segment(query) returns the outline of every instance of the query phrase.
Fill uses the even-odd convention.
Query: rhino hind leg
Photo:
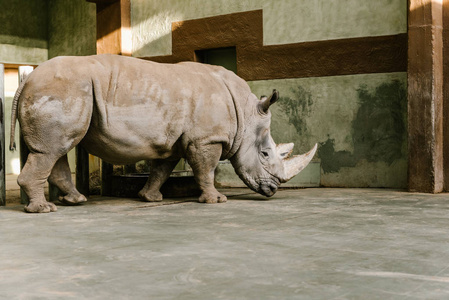
[[[71,172],[66,154],[61,157],[56,163],[48,179],[50,183],[51,183],[59,188],[64,195],[60,198],[60,201],[66,204],[72,205],[81,203],[87,201],[86,197],[78,191],[73,183],[72,179]]]
[[[153,160],[151,163],[150,175],[145,185],[138,195],[142,200],[150,202],[155,202],[162,201],[163,197],[160,191],[161,187],[169,177],[172,171],[180,160],[172,160],[174,161],[166,160]]]
[[[53,156],[40,153],[30,153],[28,157],[25,165],[18,178],[17,182],[29,197],[29,202],[25,209],[26,212],[35,213],[45,213],[57,211],[56,205],[46,201],[44,193],[44,185],[57,159]]]
[[[227,201],[227,197],[216,190],[214,183],[215,170],[218,165],[222,151],[222,144],[211,144],[209,145],[202,145],[198,147],[191,145],[188,150],[188,161],[191,166],[196,180],[202,192],[201,196],[199,198],[199,203],[222,203]]]
[[[68,151],[80,143],[88,130],[91,118],[92,108],[90,97],[83,98],[74,96],[65,98],[49,97],[38,98],[30,97],[21,97],[19,107],[19,119],[25,142],[31,152],[18,178],[18,183],[22,188],[29,198],[29,204],[25,207],[25,211],[35,213],[56,211],[56,206],[52,203],[46,201],[44,194],[44,185],[51,175],[56,164],[56,168],[50,180],[62,190],[70,191],[70,183],[66,189],[67,183],[61,184],[64,180],[56,179],[63,174],[67,178],[68,166],[65,162]],[[40,103],[39,109],[31,109],[36,103]],[[71,102],[70,99],[77,99]]]

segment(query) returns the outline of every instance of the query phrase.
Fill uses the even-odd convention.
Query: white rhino
[[[28,212],[45,212],[56,211],[56,206],[44,198],[44,184],[46,180],[58,187],[64,194],[63,202],[80,203],[87,199],[79,193],[72,182],[66,153],[80,143],[88,152],[114,164],[130,164],[143,160],[152,160],[151,175],[138,196],[147,201],[162,201],[162,196],[159,190],[181,158],[186,158],[202,191],[199,201],[207,203],[225,202],[227,198],[214,188],[214,171],[220,160],[229,159],[240,178],[253,190],[266,196],[272,196],[282,182],[288,181],[308,164],[316,152],[316,144],[308,154],[289,157],[293,147],[293,143],[276,146],[270,134],[270,113],[268,109],[279,97],[277,92],[260,100],[253,94],[245,81],[222,67],[190,62],[175,64],[161,64],[134,58],[112,55],[100,55],[83,57],[57,57],[42,64],[32,72],[18,90],[14,98],[12,113],[10,149],[14,148],[14,130],[17,117],[20,123],[24,139],[31,151],[17,182],[29,197],[29,203],[24,210]]]

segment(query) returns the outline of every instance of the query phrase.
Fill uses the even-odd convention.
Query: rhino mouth
[[[271,197],[272,196],[276,193],[278,188],[280,185],[280,181],[278,178],[274,177],[272,178],[268,178],[260,179],[259,181],[258,188],[257,192],[267,197]]]
[[[252,190],[264,196],[269,197],[273,196],[276,192],[281,183],[281,181],[279,178],[268,173],[269,174],[266,175],[270,177],[263,177],[255,178],[251,176],[245,172],[237,172],[238,175],[243,182]]]

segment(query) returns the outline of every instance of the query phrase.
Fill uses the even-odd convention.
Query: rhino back
[[[236,114],[231,95],[222,78],[223,69],[194,63],[170,64],[160,64],[133,58],[105,55],[95,57],[101,71],[93,73],[94,111],[90,128],[85,140],[91,152],[100,156],[108,156],[109,161],[115,162],[128,156],[129,162],[145,159],[176,157],[184,156],[186,147],[192,143],[200,144],[207,143],[222,143],[225,148],[230,148],[237,130]]]

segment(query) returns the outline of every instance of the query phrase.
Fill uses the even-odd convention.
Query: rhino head
[[[306,154],[300,155],[290,156],[294,147],[293,143],[275,145],[270,133],[271,114],[268,108],[279,99],[279,94],[275,89],[270,97],[262,97],[260,101],[255,95],[251,94],[245,109],[245,129],[243,135],[241,144],[238,150],[230,160],[236,172],[244,183],[253,190],[268,197],[274,195],[281,183],[285,183],[305,168],[312,159],[317,149],[317,144]]]

